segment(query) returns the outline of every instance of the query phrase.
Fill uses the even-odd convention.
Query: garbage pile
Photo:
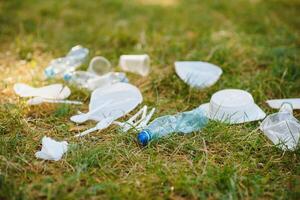
[[[59,78],[80,88],[91,90],[91,95],[88,112],[75,115],[70,117],[71,121],[77,124],[84,123],[89,120],[94,120],[97,124],[73,137],[83,137],[95,131],[103,130],[113,124],[119,126],[124,133],[133,128],[138,133],[137,140],[143,146],[148,145],[151,141],[173,133],[182,133],[187,134],[195,131],[199,131],[206,126],[210,119],[228,124],[238,124],[261,120],[260,130],[278,147],[284,150],[296,150],[300,136],[300,123],[293,115],[293,109],[300,109],[300,98],[267,100],[267,103],[270,107],[281,110],[266,117],[265,112],[257,105],[249,92],[239,89],[226,89],[218,91],[212,95],[209,103],[204,103],[190,111],[158,117],[149,123],[155,111],[153,107],[148,114],[148,106],[144,105],[140,110],[124,123],[117,120],[127,115],[137,108],[144,100],[139,89],[130,83],[124,72],[115,72],[109,60],[101,56],[95,56],[89,63],[87,71],[78,70],[87,59],[89,53],[88,49],[78,45],[72,48],[66,56],[52,60],[45,70],[46,78]],[[223,72],[220,67],[210,63],[198,61],[175,61],[175,71],[179,78],[191,87],[202,90],[215,84],[220,78]],[[59,83],[41,87],[32,87],[23,83],[18,83],[14,85],[14,92],[21,97],[28,98],[27,103],[33,105],[44,103],[59,103],[79,105],[83,103],[76,100],[67,100],[71,93],[69,88]],[[119,65],[124,71],[146,76],[150,73],[150,57],[146,54],[143,55],[120,55]],[[45,136],[42,140],[42,149],[35,154],[37,158],[56,161],[61,159],[63,154],[67,152],[68,146],[68,141],[59,142]]]

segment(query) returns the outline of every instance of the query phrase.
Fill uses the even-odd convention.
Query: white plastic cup
[[[120,56],[119,66],[125,71],[129,71],[130,72],[139,74],[143,76],[147,76],[149,74],[150,68],[150,59],[148,55],[146,54],[142,55],[124,55]]]

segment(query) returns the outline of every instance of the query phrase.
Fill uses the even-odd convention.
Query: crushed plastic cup
[[[210,119],[227,123],[232,124],[236,124],[254,121],[264,119],[266,115],[259,106],[255,103],[253,98],[251,94],[243,90],[235,89],[225,89],[217,92],[213,94],[211,98],[209,103],[203,104],[199,106],[205,111],[206,116]]]
[[[105,57],[97,56],[90,61],[89,66],[87,71],[100,76],[103,75],[104,75],[112,71],[112,67],[110,62]]]
[[[148,55],[146,54],[142,55],[124,55],[120,56],[120,59],[119,64],[121,68],[125,71],[126,71],[138,74],[143,76],[147,76],[149,74],[150,70],[150,59]]]
[[[41,159],[48,160],[57,161],[61,159],[64,153],[66,153],[68,149],[68,143],[65,141],[59,142],[54,140],[49,137],[44,136],[42,140],[42,149],[35,154],[36,157]]]
[[[275,113],[268,116],[264,119],[260,126],[260,128],[267,137],[276,145],[283,150],[295,150],[297,147],[299,141],[300,131],[300,123],[293,115],[293,108],[291,104],[289,103],[283,103],[278,113]]]
[[[175,70],[178,76],[186,83],[192,87],[196,88],[201,89],[211,86],[217,82],[217,81],[220,77],[222,73],[222,69],[219,67],[210,63],[198,61],[176,61],[175,64]]]

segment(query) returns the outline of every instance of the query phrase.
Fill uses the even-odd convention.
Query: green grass
[[[90,56],[101,55],[107,57],[116,67],[120,54],[148,53],[152,60],[152,72],[148,77],[142,78],[133,74],[128,74],[130,82],[138,86],[143,94],[145,105],[158,108],[155,117],[193,109],[203,103],[208,102],[212,93],[225,88],[240,88],[251,92],[258,104],[268,113],[275,113],[264,102],[269,98],[300,97],[300,3],[296,0],[192,0],[176,1],[106,0],[96,1],[68,0],[64,1],[10,0],[0,2],[0,177],[0,199],[300,199],[300,151],[283,152],[277,148],[257,129],[259,122],[255,122],[231,126],[211,121],[203,131],[185,135],[175,134],[152,143],[144,149],[136,144],[136,131],[123,133],[114,126],[85,138],[78,140],[71,137],[77,132],[68,117],[80,110],[88,109],[89,93],[72,86],[71,99],[84,100],[85,106],[70,106],[45,104],[28,108],[23,99],[16,97],[12,90],[13,83],[22,82],[37,86],[53,83],[58,81],[42,79],[43,69],[51,59],[64,55],[73,45],[80,44],[90,49]],[[173,64],[175,60],[201,60],[211,62],[222,67],[224,72],[220,80],[213,86],[201,91],[191,89],[176,76]],[[71,148],[61,161],[51,162],[35,159],[34,154],[40,147],[40,140],[45,135],[59,140],[68,139]],[[84,128],[91,127],[95,123],[89,122]],[[295,116],[299,119],[300,113],[295,111]]]

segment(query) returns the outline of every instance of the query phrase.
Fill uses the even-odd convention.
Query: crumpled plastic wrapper
[[[41,159],[48,160],[57,161],[61,159],[64,153],[66,153],[68,149],[68,143],[65,141],[59,142],[54,140],[49,137],[44,136],[42,140],[42,147],[41,151],[36,152],[35,155],[36,157]]]

